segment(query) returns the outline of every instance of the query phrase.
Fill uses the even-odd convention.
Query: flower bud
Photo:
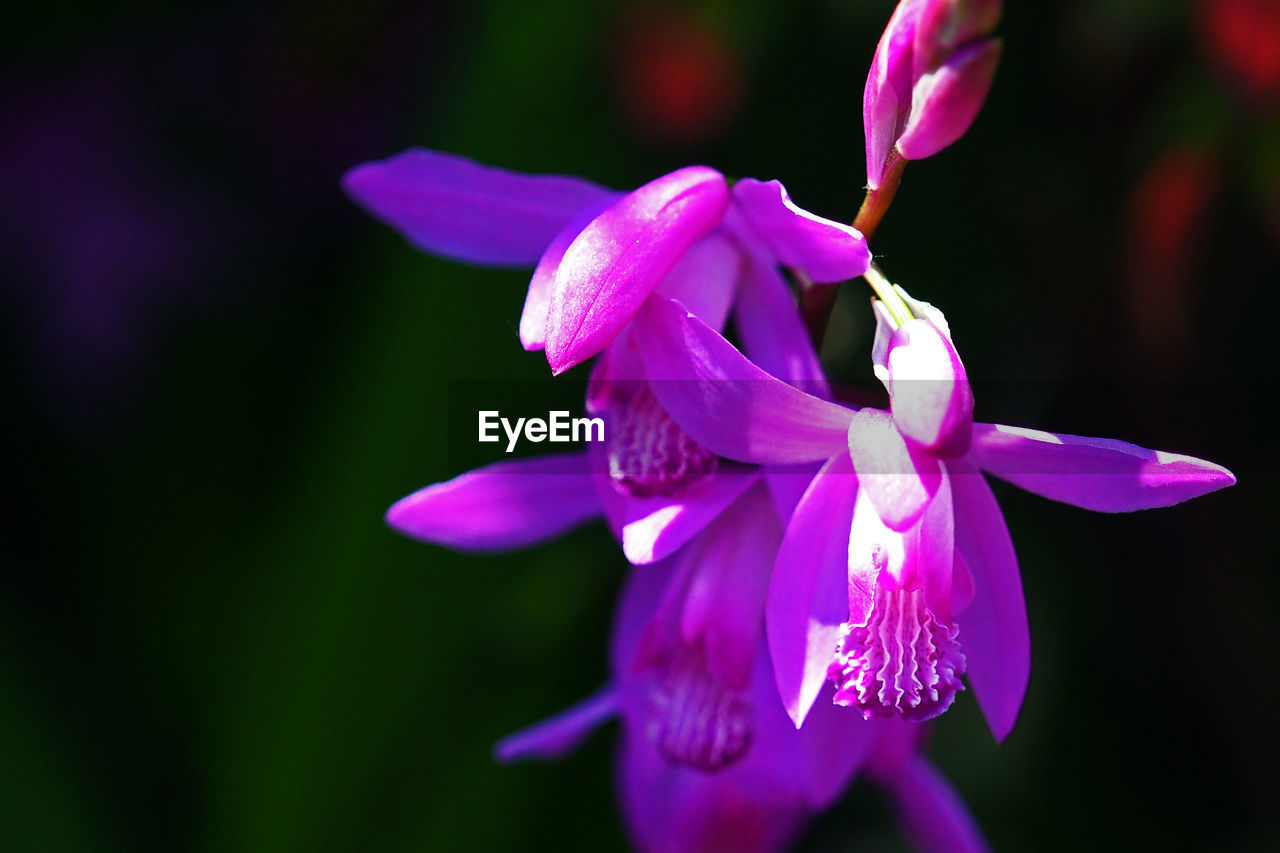
[[[989,90],[1000,53],[1000,43],[987,37],[997,22],[1001,9],[1000,0],[901,0],[880,39],[864,91],[863,109],[867,148],[868,187],[874,190],[880,187],[888,162],[896,155],[912,160],[927,157],[957,140],[971,125]]]

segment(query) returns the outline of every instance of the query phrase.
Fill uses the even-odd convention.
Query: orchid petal
[[[880,517],[888,527],[896,531],[905,531],[917,522],[938,490],[941,479],[941,467],[935,457],[907,443],[888,413],[881,410],[866,408],[853,414],[848,431],[848,447],[862,485]]]
[[[741,339],[743,350],[749,358],[766,372],[826,400],[830,396],[830,391],[817,354],[802,323],[796,303],[786,283],[774,265],[756,257],[750,257],[745,261],[734,311],[737,331]]]
[[[385,160],[362,164],[347,172],[342,181],[345,192],[376,217],[402,233],[414,246],[431,253],[473,263],[507,266],[533,266],[549,244],[576,213],[612,192],[580,178],[546,175],[524,175],[485,165],[455,155],[421,149],[410,149]]]
[[[914,85],[910,115],[896,146],[906,159],[922,159],[935,154],[958,140],[972,125],[990,89],[1001,52],[1001,41],[994,39],[977,43],[957,51],[939,68],[923,75]]]
[[[972,456],[983,470],[1043,497],[1100,512],[1122,512],[1169,506],[1233,485],[1237,481],[1232,473],[1221,466],[1194,457],[1146,449],[1123,441],[1052,433],[1000,425],[975,424]]]
[[[775,511],[780,522],[785,526],[789,521],[796,507],[821,467],[817,462],[790,466],[770,466],[764,470],[762,475],[774,503]]]
[[[579,234],[597,217],[621,198],[621,194],[609,193],[579,211],[573,218],[555,237],[540,258],[531,279],[519,324],[519,335],[523,348],[528,351],[538,351],[544,348],[552,291],[556,272],[566,251]]]
[[[949,478],[943,475],[939,490],[922,517],[919,527],[918,549],[916,561],[925,594],[926,603],[936,618],[948,625],[953,624],[953,573],[955,562],[954,513],[954,500]]]
[[[800,391],[757,368],[730,344],[677,303],[660,297],[651,298],[636,318],[636,335],[651,388],[673,420],[693,439],[720,456],[747,462],[785,464],[826,459],[843,445],[852,412]]]
[[[593,730],[618,712],[618,699],[614,687],[606,686],[595,694],[561,713],[501,740],[494,748],[494,759],[503,763],[532,759],[546,760],[558,758],[577,747]]]
[[[864,236],[857,229],[815,215],[794,205],[780,181],[761,182],[753,179],[742,179],[736,183],[732,191],[735,204],[776,259],[785,266],[803,271],[813,282],[830,283],[844,281],[862,275],[870,264],[871,256]]]
[[[913,76],[915,80],[940,64],[944,57],[954,52],[955,48],[982,37],[995,28],[1001,13],[1002,0],[962,0],[962,2],[927,2],[921,11],[914,37],[913,58]]]
[[[742,260],[740,251],[734,243],[719,233],[713,232],[694,243],[656,288],[657,293],[678,301],[710,327],[716,329],[723,329],[733,303]]]
[[[602,510],[585,454],[564,454],[501,462],[468,472],[451,480],[426,487],[396,502],[386,513],[386,523],[407,536],[466,551],[495,551],[527,546],[549,540],[582,523],[600,515]]]
[[[913,756],[880,781],[887,789],[896,815],[905,833],[920,850],[953,853],[984,853],[989,849],[979,829],[962,800],[944,777],[923,756]]]
[[[806,798],[810,808],[819,811],[828,807],[842,794],[855,774],[867,763],[881,735],[884,719],[863,720],[833,701],[834,687],[828,687],[815,703],[800,732],[801,748],[800,755],[806,766],[804,775],[807,785]]]
[[[826,681],[828,666],[835,655],[841,626],[849,616],[848,587],[848,538],[858,485],[849,456],[841,451],[827,462],[814,478],[796,508],[777,553],[766,605],[766,628],[777,689],[790,718],[800,728]]]
[[[968,457],[948,463],[949,479],[954,494],[956,547],[972,577],[974,597],[961,619],[959,638],[966,655],[968,679],[996,740],[1003,741],[1015,725],[1030,675],[1030,643],[1025,602],[1016,557],[1005,521],[987,482]]]
[[[735,470],[723,466],[716,473],[683,489],[678,496],[622,497],[620,527],[624,554],[633,565],[645,565],[668,557],[712,522],[759,478],[759,473]],[[612,488],[611,483],[605,482],[604,488]]]
[[[561,373],[603,349],[630,320],[642,303],[692,245],[720,222],[730,197],[724,177],[710,168],[695,166],[678,170],[635,190],[591,222],[571,244],[560,263],[552,290],[546,342],[547,357],[554,373]]]
[[[972,432],[973,397],[964,367],[951,341],[925,319],[912,319],[893,332],[887,348],[888,373],[891,381],[891,407],[894,420],[901,432],[923,448],[950,458],[961,456],[969,449]]]
[[[866,142],[866,160],[869,190],[879,188],[883,175],[883,169],[889,159],[902,124],[911,107],[912,69],[912,46],[921,2],[902,2],[896,8],[877,46],[864,90],[863,113]]]
[[[708,672],[722,684],[740,689],[746,686],[759,645],[760,633],[764,626],[761,617],[782,532],[765,489],[761,486],[746,494],[718,519],[698,542],[698,567],[687,590],[681,624],[682,639],[690,645],[700,639],[707,656]]]

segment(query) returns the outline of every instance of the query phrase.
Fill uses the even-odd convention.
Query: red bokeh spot
[[[1194,285],[1197,280],[1204,243],[1203,234],[1210,208],[1220,183],[1218,164],[1209,152],[1188,146],[1165,152],[1148,168],[1130,194],[1124,222],[1125,271],[1133,341],[1152,362],[1177,361],[1192,334],[1195,299]]]
[[[705,25],[689,11],[663,6],[634,6],[624,17],[618,58],[621,93],[628,118],[640,131],[667,141],[687,144],[704,141],[723,130],[738,108],[741,89],[741,70],[737,56],[729,49],[723,35]]]
[[[1273,106],[1280,98],[1280,0],[1197,0],[1196,11],[1197,27],[1209,56],[1247,99],[1259,106]]]

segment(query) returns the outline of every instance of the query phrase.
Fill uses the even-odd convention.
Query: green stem
[[[877,296],[885,306],[894,322],[896,327],[900,327],[915,317],[898,291],[874,262],[863,276]]]

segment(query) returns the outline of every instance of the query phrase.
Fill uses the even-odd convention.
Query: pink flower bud
[[[936,153],[959,139],[971,126],[989,91],[1001,51],[1001,43],[997,40],[986,40],[972,45],[957,53],[941,67],[922,76],[913,89],[911,113],[896,146],[900,154],[908,159],[922,159]]]
[[[999,43],[986,37],[1000,18],[1001,0],[901,0],[881,37],[865,87],[863,104],[869,189],[879,189],[886,166],[896,154],[911,160],[929,156],[959,138],[971,125],[989,90],[1000,51]]]

